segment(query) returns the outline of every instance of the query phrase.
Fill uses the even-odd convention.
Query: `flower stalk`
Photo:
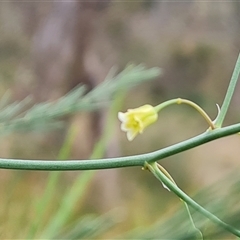
[[[215,129],[215,126],[213,122],[206,112],[198,105],[191,101],[186,99],[178,98],[177,99],[173,99],[160,104],[155,107],[156,111],[158,112],[164,108],[170,105],[175,104],[186,104],[192,107],[198,111],[207,122],[210,127],[212,130]]]
[[[207,122],[210,127],[211,130],[215,129],[214,121],[211,120],[211,119],[205,111],[199,106],[193,102],[189,100],[178,98],[166,101],[154,107],[148,104],[134,109],[129,109],[126,113],[120,112],[118,113],[118,117],[121,122],[122,122],[121,126],[121,130],[127,133],[127,138],[130,142],[131,141],[138,135],[136,134],[142,134],[146,127],[157,121],[159,112],[166,107],[173,104],[186,104],[196,109],[203,117]]]

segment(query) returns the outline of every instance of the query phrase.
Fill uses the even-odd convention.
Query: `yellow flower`
[[[125,113],[119,112],[118,115],[119,120],[122,122],[121,126],[121,130],[127,132],[127,137],[129,141],[131,141],[135,138],[138,133],[142,133],[145,128],[156,121],[158,117],[156,109],[153,106],[149,105],[145,105],[135,109],[130,109]]]

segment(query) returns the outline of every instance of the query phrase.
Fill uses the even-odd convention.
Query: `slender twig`
[[[165,148],[157,151],[145,154],[123,157],[102,159],[96,160],[75,160],[61,161],[51,160],[47,161],[37,160],[6,159],[0,159],[0,168],[5,169],[37,170],[54,171],[82,170],[106,169],[113,168],[118,168],[136,166],[143,166],[146,161],[150,163],[176,154],[193,148],[214,140],[220,138],[234,134],[238,133],[240,130],[240,123],[234,125],[206,132],[190,139],[184,141]]]
[[[239,77],[240,71],[240,54],[239,54],[234,70],[231,78],[229,86],[227,90],[227,92],[224,99],[220,112],[216,120],[215,125],[217,127],[222,127],[223,122],[229,107],[230,103],[231,100],[237,83]]]
[[[156,178],[162,182],[169,189],[173,192],[186,203],[194,209],[206,217],[219,226],[223,228],[236,236],[240,237],[240,231],[236,229],[230,225],[224,222],[214,215],[201,206],[192,199],[185,193],[175,184],[163,173],[160,171],[156,163],[148,164],[146,161],[145,165],[145,169],[146,168],[152,172]]]
[[[197,236],[198,235],[199,235],[199,239],[203,240],[204,239],[203,236],[202,231],[201,233],[200,229],[197,228],[194,222],[189,208],[187,203],[183,201],[185,207],[187,211],[190,221],[191,224],[193,229],[195,230]]]

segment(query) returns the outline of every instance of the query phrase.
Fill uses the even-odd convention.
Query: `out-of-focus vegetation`
[[[239,2],[161,2],[152,1],[124,2],[114,1],[92,3],[56,2],[0,2],[0,92],[2,96],[9,88],[16,100],[21,100],[30,94],[35,101],[53,101],[81,83],[85,84],[91,90],[104,79],[110,68],[114,65],[122,69],[130,62],[145,63],[148,67],[159,66],[164,69],[164,75],[154,81],[145,83],[135,88],[126,96],[122,110],[148,103],[155,105],[166,99],[180,97],[188,98],[198,103],[213,117],[218,113],[214,104],[222,102],[234,64],[240,48],[239,33],[240,19],[239,14],[240,6]],[[138,169],[102,170],[94,173],[64,172],[57,177],[47,172],[33,172],[0,170],[0,238],[36,238],[43,237],[77,239],[84,238],[167,239],[193,239],[187,216],[180,201],[170,193],[163,189],[151,175]],[[233,172],[239,165],[239,135],[216,141],[165,160],[163,164],[174,177],[177,183],[197,201],[232,225],[239,223],[239,187],[238,171]],[[2,137],[0,148],[2,157],[41,159],[64,158],[90,158],[95,145],[104,134],[109,106],[104,109],[90,113],[83,113],[63,119],[68,124],[59,131],[17,134]],[[118,124],[112,131],[112,136],[102,148],[106,156],[114,156],[136,154],[156,150],[203,132],[207,127],[202,119],[192,110],[185,106],[174,106],[160,113],[159,121],[131,143],[127,142],[124,134],[120,133]],[[197,214],[192,213],[197,225],[209,239],[232,239],[227,235]],[[237,122],[239,118],[239,86],[235,94],[228,116],[227,123]],[[63,144],[70,126],[74,129],[74,137]],[[61,158],[60,149],[64,149],[67,153]]]

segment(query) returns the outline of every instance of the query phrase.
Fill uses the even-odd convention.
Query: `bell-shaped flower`
[[[158,117],[157,111],[156,110],[153,106],[149,105],[145,105],[138,108],[133,109],[129,109],[126,113],[119,112],[118,115],[119,120],[122,122],[121,126],[121,130],[126,132],[128,140],[131,141],[135,138],[138,133],[142,133],[145,128],[156,121]]]

